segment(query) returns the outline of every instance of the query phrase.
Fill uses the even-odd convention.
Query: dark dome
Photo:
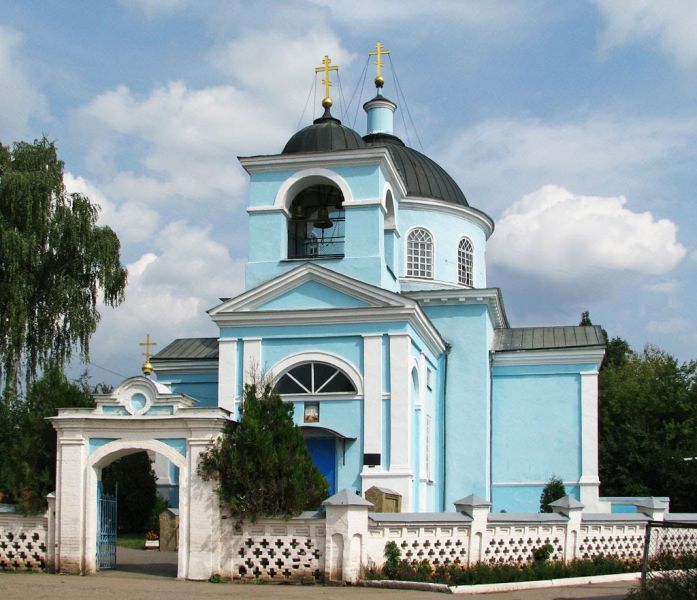
[[[314,120],[313,124],[302,129],[292,136],[283,149],[282,154],[310,152],[323,152],[358,149],[367,147],[361,136],[356,131],[342,125],[340,120],[333,118],[327,109],[322,117]]]
[[[431,159],[419,152],[406,146],[398,137],[387,134],[371,134],[363,138],[368,146],[383,146],[387,148],[406,186],[409,195],[421,197],[438,199],[455,204],[465,206],[469,205],[462,191],[449,174],[441,167]]]

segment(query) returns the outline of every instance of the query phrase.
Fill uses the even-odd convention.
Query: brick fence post
[[[355,582],[360,578],[362,566],[365,562],[366,550],[364,541],[368,533],[368,511],[374,505],[350,490],[344,489],[323,502],[326,512],[325,547],[325,581],[338,581]]]

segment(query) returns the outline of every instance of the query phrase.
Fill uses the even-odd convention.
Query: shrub
[[[293,422],[293,404],[282,400],[268,383],[246,385],[240,422],[228,422],[222,435],[200,459],[197,471],[205,480],[216,480],[218,494],[239,522],[248,519],[254,522],[259,516],[298,515],[302,510],[317,509],[328,494],[328,484],[326,479],[313,463],[301,431]]]
[[[395,541],[385,544],[385,562],[382,569],[374,567],[367,569],[366,579],[389,579],[407,581],[441,583],[449,586],[515,582],[575,577],[640,571],[640,564],[636,561],[623,561],[617,558],[598,556],[592,559],[578,559],[568,562],[548,560],[554,550],[549,544],[536,549],[542,558],[523,565],[477,563],[470,565],[455,563],[433,566],[426,560],[409,561],[401,558],[401,552]]]
[[[567,495],[563,482],[560,478],[553,474],[552,474],[542,491],[540,498],[540,512],[547,513],[553,512],[549,504]]]
[[[697,598],[697,570],[693,569],[679,572],[666,573],[650,576],[647,580],[645,589],[638,588],[633,590],[628,594],[627,598],[633,600],[684,600],[693,598]]]

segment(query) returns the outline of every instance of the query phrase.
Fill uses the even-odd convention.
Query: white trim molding
[[[494,230],[494,222],[490,217],[480,210],[467,206],[460,205],[436,199],[416,197],[411,197],[400,200],[400,207],[403,209],[422,210],[432,212],[441,212],[464,219],[476,225],[484,231],[486,239],[490,237]]]
[[[599,366],[605,354],[605,346],[592,346],[583,348],[578,347],[543,350],[524,350],[498,351],[493,354],[492,362],[493,366],[499,366],[561,364],[594,364]]]
[[[311,169],[320,165],[335,167],[345,166],[346,167],[378,164],[388,181],[399,191],[399,195],[403,197],[407,195],[407,189],[386,147],[372,147],[355,150],[347,150],[327,152],[267,155],[248,157],[238,157],[239,162],[248,173],[280,171],[294,168],[299,170],[306,169]]]

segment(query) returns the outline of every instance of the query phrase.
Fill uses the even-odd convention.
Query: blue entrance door
[[[324,474],[329,483],[329,494],[332,495],[336,492],[336,443],[334,438],[307,438],[306,443],[312,459],[317,468]]]

